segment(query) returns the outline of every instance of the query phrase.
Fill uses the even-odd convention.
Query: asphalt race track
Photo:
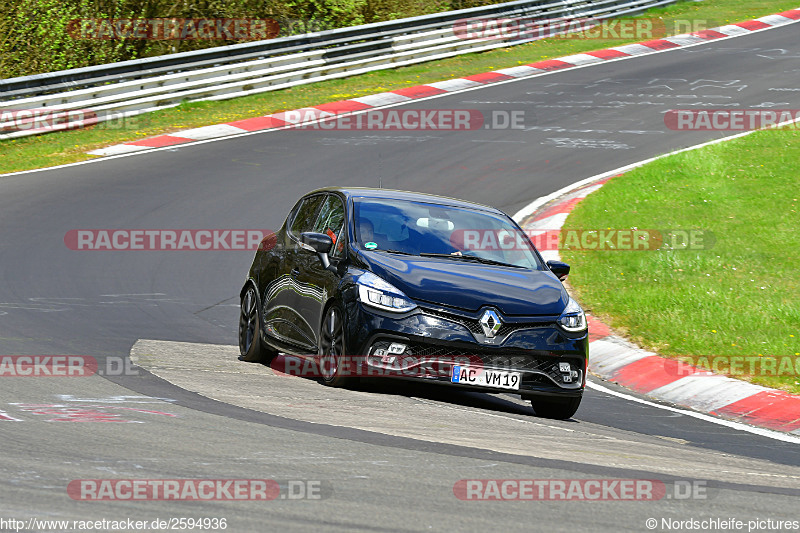
[[[796,520],[800,487],[800,439],[777,440],[589,389],[574,420],[554,421],[537,418],[515,395],[481,395],[431,387],[368,383],[354,391],[329,389],[309,380],[274,376],[267,368],[235,360],[238,295],[253,252],[226,251],[72,251],[64,244],[69,229],[278,228],[296,199],[309,190],[326,185],[377,186],[442,194],[493,205],[513,214],[530,201],[587,177],[666,152],[732,134],[728,132],[688,132],[667,130],[662,115],[668,109],[800,108],[800,26],[795,25],[664,53],[595,65],[410,103],[407,109],[476,109],[488,117],[524,111],[524,129],[400,132],[295,130],[262,133],[0,178],[0,355],[89,355],[107,369],[132,353],[137,366],[126,375],[79,377],[3,377],[0,398],[0,519],[135,520],[225,517],[228,531],[319,530],[342,531],[647,531],[648,518],[676,520],[705,519]],[[69,481],[87,479],[185,479],[277,479],[284,497],[269,501],[77,501],[70,497]],[[453,490],[461,479],[602,479],[657,480],[667,491],[656,501],[461,501]],[[301,485],[319,487],[318,498],[292,498],[288,490]],[[91,410],[92,422],[52,422]]]

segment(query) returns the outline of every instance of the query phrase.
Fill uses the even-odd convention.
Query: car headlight
[[[571,332],[577,332],[585,330],[587,327],[587,322],[585,314],[583,310],[577,302],[573,299],[569,297],[569,302],[557,321],[564,330]]]
[[[415,303],[408,298],[404,293],[389,283],[370,272],[365,272],[356,281],[361,302],[367,305],[383,310],[395,312],[407,312],[417,307]]]

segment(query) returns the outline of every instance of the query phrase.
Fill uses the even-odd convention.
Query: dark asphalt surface
[[[800,108],[800,45],[796,25],[680,50],[547,75],[408,104],[407,109],[477,109],[484,113],[524,111],[526,129],[459,132],[282,131],[242,137],[0,179],[0,354],[83,354],[97,357],[126,356],[138,338],[235,345],[239,290],[252,256],[252,252],[124,252],[67,250],[63,238],[69,229],[166,228],[278,228],[297,197],[313,188],[330,185],[375,185],[447,195],[494,205],[512,214],[534,199],[589,176],[731,133],[669,131],[661,113],[675,108]],[[795,519],[800,482],[788,493],[754,470],[752,485],[719,485],[711,500],[640,502],[462,502],[453,497],[452,484],[459,479],[620,477],[648,478],[645,472],[586,466],[566,454],[561,462],[416,441],[338,427],[286,421],[207,400],[148,376],[115,378],[3,378],[0,410],[22,421],[4,421],[0,435],[0,518],[33,516],[78,519],[187,516],[227,516],[232,531],[317,528],[333,530],[646,530],[644,519],[730,516]],[[589,390],[572,424],[613,430],[635,442],[659,439],[673,448],[677,460],[686,448],[785,465],[786,476],[799,476],[798,444],[783,443]],[[230,502],[74,502],[64,490],[69,480],[89,478],[255,478],[329,481],[334,495],[322,501]],[[64,396],[97,400],[78,404],[127,405],[110,399],[138,394],[174,400],[156,405],[175,417],[136,414],[131,423],[51,423],[20,405],[65,404]],[[451,401],[484,412],[502,408],[460,394]],[[411,390],[413,394],[448,402],[439,392]],[[674,473],[680,480],[693,478],[689,468]]]

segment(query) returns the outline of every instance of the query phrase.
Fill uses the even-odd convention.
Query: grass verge
[[[800,173],[800,132],[796,130],[761,131],[739,139],[664,158],[615,178],[577,205],[563,228],[618,228],[702,230],[713,234],[699,250],[622,251],[562,250],[563,258],[575,268],[569,280],[586,308],[638,344],[669,357],[681,359],[755,383],[800,394],[800,235],[800,193],[797,186]]]
[[[199,102],[185,103],[177,107],[143,115],[117,129],[112,124],[98,125],[87,129],[55,133],[13,140],[0,140],[0,174],[82,161],[93,158],[87,152],[108,145],[131,141],[184,129],[222,123],[376,93],[524,64],[552,58],[635,42],[642,39],[617,40],[569,39],[555,38],[478,54],[472,54],[391,70],[380,71],[344,79],[327,81],[220,102]],[[662,17],[667,28],[675,27],[682,28],[679,33],[687,30],[678,21],[698,21],[703,25],[715,26],[746,20],[798,7],[799,0],[705,0],[701,2],[683,2],[646,13],[647,17]]]

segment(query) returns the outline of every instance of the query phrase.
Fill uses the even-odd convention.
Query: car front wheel
[[[345,387],[353,384],[357,379],[345,375],[348,365],[343,365],[343,360],[346,355],[345,348],[345,331],[342,311],[335,305],[331,305],[327,310],[321,326],[318,347],[318,356],[323,383],[329,386],[338,387]]]
[[[254,362],[267,363],[278,353],[263,346],[260,337],[260,320],[258,300],[257,294],[255,289],[251,284],[241,299],[239,329],[240,360],[248,362]]]

